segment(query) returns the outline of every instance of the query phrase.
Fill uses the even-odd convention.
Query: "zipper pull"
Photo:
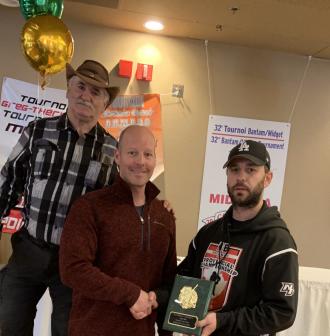
[[[144,219],[141,215],[140,217],[141,225],[141,248],[143,251],[144,247]]]

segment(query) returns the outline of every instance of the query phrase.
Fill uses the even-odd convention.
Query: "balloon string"
[[[37,78],[38,83],[37,88],[37,101],[39,101],[40,97],[40,91],[39,89],[41,77],[38,73]],[[38,111],[35,116],[35,120],[39,118],[39,111]]]
[[[40,88],[44,91],[45,89],[50,83],[50,77],[43,72],[40,72],[38,75],[37,95],[37,100],[40,101],[41,99],[41,95],[44,95],[44,92],[42,93],[40,90]],[[40,119],[38,118],[42,117],[42,112],[40,108],[35,116],[35,119]]]
[[[47,75],[43,73],[43,75],[41,72],[40,77],[41,81],[40,85],[42,90],[44,90],[50,83],[50,79]]]

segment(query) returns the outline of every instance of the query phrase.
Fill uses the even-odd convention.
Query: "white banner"
[[[65,113],[67,106],[66,91],[47,87],[43,90],[37,85],[15,79],[4,77],[2,86],[0,108],[0,167],[4,164],[11,150],[16,143],[25,126],[30,122],[37,118],[50,117],[56,116]]]
[[[43,90],[37,85],[15,79],[3,77],[0,106],[0,168],[4,165],[12,149],[17,142],[20,135],[23,131],[24,127],[37,118],[50,117],[56,116],[65,113],[67,106],[66,91],[47,87]],[[2,219],[3,228],[3,232],[12,233],[18,230],[23,225],[23,221],[20,209],[22,203],[11,210],[9,216]]]
[[[210,222],[222,217],[231,204],[230,198],[227,192],[227,187],[226,170],[222,168],[228,157],[229,151],[236,145],[245,140],[254,140],[264,143],[269,152],[271,159],[271,171],[273,171],[273,179],[270,185],[265,190],[264,197],[268,205],[280,207],[285,171],[287,153],[289,141],[290,127],[289,123],[267,121],[211,115],[209,121],[202,187],[198,228]]]

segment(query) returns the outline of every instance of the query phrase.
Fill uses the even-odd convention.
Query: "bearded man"
[[[264,144],[250,140],[246,140],[236,146],[230,151],[228,159],[222,168],[226,168],[228,193],[231,198],[232,204],[223,217],[201,228],[190,244],[187,256],[179,266],[178,274],[211,280],[215,282],[214,294],[209,307],[209,311],[205,318],[197,323],[197,327],[202,327],[202,336],[214,335],[229,336],[273,336],[279,331],[286,329],[292,325],[296,315],[298,296],[298,257],[295,243],[286,225],[275,206],[269,207],[263,199],[264,189],[270,185],[273,175],[270,169],[271,165],[270,156]]]

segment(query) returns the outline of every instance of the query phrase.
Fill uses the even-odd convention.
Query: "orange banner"
[[[156,152],[157,164],[152,179],[154,179],[164,171],[163,152],[163,139],[162,135],[161,112],[160,98],[159,94],[145,94],[141,95],[121,95],[117,97],[112,104],[100,117],[99,121],[104,128],[116,138],[118,138],[122,129],[130,125],[136,124],[149,127],[153,133],[157,141]]]

